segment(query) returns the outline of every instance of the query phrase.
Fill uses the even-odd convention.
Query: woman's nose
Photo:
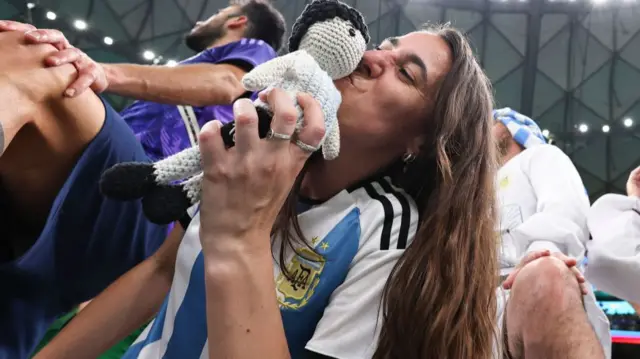
[[[363,64],[371,77],[378,77],[382,75],[387,68],[393,64],[393,59],[392,55],[390,51],[384,50],[374,50],[365,52],[363,59]]]

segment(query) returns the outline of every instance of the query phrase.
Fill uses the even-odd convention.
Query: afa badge
[[[281,307],[292,309],[298,309],[304,307],[312,296],[320,280],[320,276],[324,268],[325,263],[323,258],[319,255],[307,248],[302,248],[299,255],[294,255],[287,268],[290,274],[291,279],[286,278],[284,274],[280,273],[276,281],[276,287],[278,294],[278,300]]]

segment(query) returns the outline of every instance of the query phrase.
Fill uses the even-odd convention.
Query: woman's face
[[[401,37],[387,39],[376,50],[366,51],[361,65],[353,74],[335,82],[343,97],[343,102],[338,114],[343,148],[365,151],[374,155],[391,153],[395,157],[400,156],[405,152],[417,153],[424,129],[424,120],[429,117],[440,83],[449,70],[452,62],[450,49],[444,40],[437,35],[425,32],[414,32]]]

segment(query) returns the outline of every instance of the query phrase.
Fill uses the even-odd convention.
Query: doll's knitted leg
[[[194,175],[202,171],[201,166],[201,160],[200,151],[198,146],[194,146],[167,158],[154,163],[154,174],[157,183],[163,184],[167,184],[173,181],[183,179]]]
[[[113,199],[122,200],[132,200],[146,196],[153,187],[160,185],[168,184],[174,181],[189,177],[201,171],[199,147],[195,146],[155,163],[145,163],[135,162],[118,164],[105,171],[101,178],[100,185],[101,192],[106,196]]]
[[[144,213],[151,222],[159,224],[167,224],[178,220],[185,214],[186,210],[199,201],[201,192],[202,173],[201,173],[180,184],[159,185],[151,189],[147,195],[145,195],[142,201]]]

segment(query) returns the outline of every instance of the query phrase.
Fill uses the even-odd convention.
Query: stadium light
[[[74,23],[73,22],[75,28],[79,30],[86,30],[88,26],[86,22],[78,19],[79,20],[75,20]]]
[[[155,57],[155,53],[149,50],[145,50],[142,55],[144,59],[150,61],[154,59]]]

